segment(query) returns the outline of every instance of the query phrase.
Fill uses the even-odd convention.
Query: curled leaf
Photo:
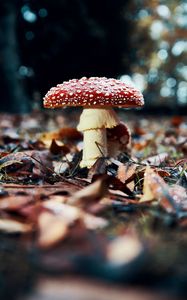
[[[140,202],[150,201],[153,200],[157,200],[160,204],[165,209],[169,212],[175,212],[177,211],[179,207],[178,203],[174,201],[172,194],[169,187],[165,182],[154,170],[147,166],[144,176],[143,192],[143,196],[141,197]]]
[[[82,189],[74,194],[68,201],[69,204],[79,206],[85,206],[89,205],[89,204],[99,200],[107,194],[108,188],[107,177],[103,177],[97,180],[93,183]]]
[[[26,155],[27,154],[20,152],[16,152],[18,153],[9,154],[0,159],[0,170],[2,170],[6,172],[7,173],[15,172],[21,170],[28,171],[32,171],[34,165],[30,157]]]

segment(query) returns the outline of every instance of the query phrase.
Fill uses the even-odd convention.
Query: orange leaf
[[[140,200],[142,202],[154,200],[154,199],[158,201],[163,208],[169,212],[174,212],[178,209],[178,205],[174,200],[172,196],[172,194],[169,187],[165,182],[154,170],[147,166],[144,176],[143,195]]]

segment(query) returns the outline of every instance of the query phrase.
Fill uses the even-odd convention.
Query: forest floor
[[[178,299],[186,296],[187,272],[187,118],[179,116],[165,117],[144,116],[139,114],[119,111],[120,118],[128,125],[132,133],[131,142],[118,156],[99,159],[91,169],[78,167],[82,154],[82,135],[75,129],[79,119],[79,110],[64,110],[60,112],[35,112],[30,115],[16,116],[0,114],[0,295],[0,299],[17,299],[18,295],[22,295],[21,299],[40,300],[76,299],[103,300],[123,299],[124,292],[127,299]]]

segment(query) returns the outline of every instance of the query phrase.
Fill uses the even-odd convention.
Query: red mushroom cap
[[[123,82],[112,78],[108,79],[105,77],[91,77],[89,78],[83,77],[80,79],[73,79],[62,83],[50,89],[44,98],[44,107],[48,108],[52,108],[68,106],[79,106],[102,107],[135,107],[142,106],[144,103],[143,95],[136,88],[127,85]]]

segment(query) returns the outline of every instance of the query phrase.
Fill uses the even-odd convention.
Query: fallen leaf
[[[136,164],[131,164],[127,163],[129,164],[121,164],[118,168],[117,173],[117,177],[121,182],[126,183],[126,182],[130,177],[131,179],[134,174],[135,176],[136,168]],[[135,186],[134,180],[131,180],[127,185],[128,188],[132,191],[134,190],[134,186]]]
[[[60,135],[58,131],[53,131],[51,132],[44,132],[39,136],[39,140],[42,141],[46,146],[46,144],[48,145],[53,139],[57,140],[61,140]]]
[[[140,198],[140,202],[144,202],[153,200],[157,200],[160,205],[167,211],[170,213],[172,212],[176,212],[178,209],[178,203],[175,202],[170,192],[170,188],[169,187],[165,182],[154,170],[147,166],[144,176],[143,192],[143,196]]]
[[[106,178],[105,176],[100,179],[97,180],[93,183],[84,188],[77,192],[69,198],[68,203],[72,205],[81,206],[85,207],[89,205],[89,204],[99,200],[106,195],[106,194],[108,190],[107,176]]]
[[[60,146],[59,143],[54,139],[53,138],[50,146],[49,149],[52,154],[56,155],[61,154],[65,155],[70,152],[70,148],[64,144],[60,143]]]
[[[67,127],[59,129],[59,135],[62,140],[73,141],[77,141],[82,140],[83,136],[81,132],[80,132],[75,128],[70,127]]]
[[[49,212],[43,212],[39,215],[38,222],[38,227],[39,231],[38,242],[39,247],[44,248],[50,248],[54,246],[61,241],[67,236],[68,232],[68,228],[67,224],[63,219],[62,217],[58,216],[55,215]]]
[[[39,137],[41,141],[43,141],[45,143],[54,139],[56,140],[67,141],[78,141],[82,139],[82,133],[79,132],[76,128],[66,127],[64,128],[62,128],[57,131],[47,132],[42,133],[40,137]]]
[[[14,220],[6,219],[0,219],[0,231],[11,234],[18,233],[27,233],[31,231],[32,230],[32,226],[28,224],[22,223]]]
[[[31,203],[33,201],[33,197],[29,195],[14,195],[16,196],[12,196],[2,197],[4,198],[0,200],[0,210],[13,211],[19,211],[20,207],[21,208],[27,204]]]
[[[125,193],[127,194],[125,195],[134,196],[133,190],[132,192],[127,186],[127,184],[122,182],[117,178],[113,176],[109,176],[108,174],[108,181],[109,187],[110,189],[119,190]]]
[[[86,212],[80,208],[67,204],[56,202],[51,200],[43,203],[43,206],[62,218],[63,220],[67,225],[67,226],[72,225],[75,221],[80,220],[82,220],[86,228],[92,230],[99,228],[102,228],[108,225],[108,221],[103,218],[95,216],[91,214]]]
[[[145,202],[154,200],[155,198],[154,194],[151,187],[149,186],[151,186],[150,179],[150,173],[151,175],[153,171],[151,170],[150,172],[148,168],[146,168],[146,171],[144,173],[144,177],[143,190],[143,194],[140,199],[140,202]]]
[[[187,192],[185,188],[179,185],[176,184],[174,185],[173,186],[169,188],[169,192],[177,206],[181,208],[181,209],[185,209],[186,211],[187,207]]]
[[[0,159],[0,169],[9,174],[15,172],[19,170],[26,171],[32,171],[34,165],[31,158],[24,153],[22,152],[16,152],[18,153],[9,154]]]
[[[153,166],[158,166],[168,158],[169,154],[167,152],[163,152],[163,153],[158,154],[154,156],[149,157],[142,161],[141,163],[146,164],[155,165]]]
[[[92,180],[95,175],[98,176],[96,175],[106,174],[107,172],[107,163],[106,158],[102,157],[98,159],[97,160],[94,164],[89,170],[88,174],[88,178]]]
[[[22,162],[21,161],[13,160],[8,160],[10,161],[5,161],[5,162],[0,164],[0,170],[4,169],[11,165],[16,164],[22,164]]]
[[[164,177],[169,177],[171,175],[168,171],[161,169],[156,169],[155,167],[154,171],[157,173],[158,173],[159,176]]]
[[[67,204],[57,202],[57,201],[50,200],[42,203],[42,206],[50,210],[55,214],[60,216],[67,225],[73,224],[76,220],[80,218],[80,211],[77,207],[71,206]]]

